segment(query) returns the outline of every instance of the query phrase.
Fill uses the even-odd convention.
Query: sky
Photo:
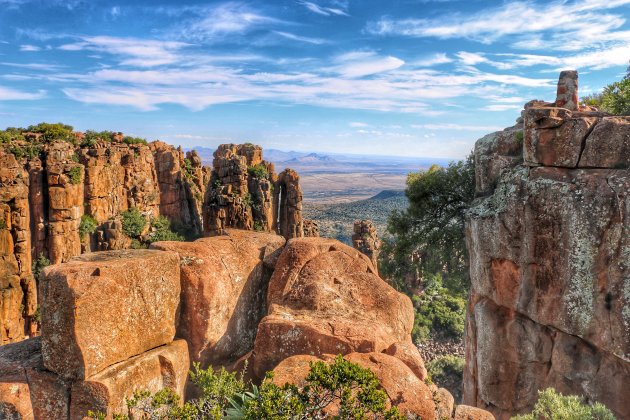
[[[630,0],[535,1],[417,0],[386,0],[166,1],[0,0],[0,128],[60,121],[80,129],[111,130],[188,147],[215,147],[221,143],[250,141],[266,148],[286,150],[454,158],[466,157],[480,136],[514,124],[524,103],[532,99],[554,100],[558,73],[565,68],[580,71],[580,94],[592,93],[624,76],[630,55]]]

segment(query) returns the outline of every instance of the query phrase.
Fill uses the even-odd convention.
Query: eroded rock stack
[[[214,154],[213,171],[204,203],[204,229],[207,236],[224,234],[226,229],[233,228],[278,233],[287,239],[305,236],[302,217],[302,193],[299,183],[299,175],[289,168],[277,175],[273,164],[263,160],[262,147],[247,143],[242,145],[230,144],[220,145]]]
[[[378,236],[376,228],[373,222],[369,220],[363,220],[359,221],[355,221],[353,226],[354,232],[352,236],[352,241],[353,247],[361,252],[369,258],[375,268],[377,268],[378,257],[380,250],[381,242]]]
[[[470,211],[467,227],[467,236],[471,262],[472,293],[468,309],[466,339],[466,366],[464,378],[464,402],[488,409],[501,419],[532,410],[539,389],[553,387],[564,394],[576,394],[604,404],[620,418],[630,418],[630,406],[625,396],[630,383],[630,262],[630,118],[609,116],[601,112],[580,109],[576,106],[577,74],[562,73],[556,102],[551,104],[538,101],[528,103],[524,112],[524,123],[483,138],[476,144],[475,155],[478,199]]]
[[[132,240],[124,235],[119,217],[125,210],[136,209],[150,219],[164,214],[175,224],[187,227],[193,236],[202,233],[201,208],[209,173],[195,152],[189,152],[185,158],[181,150],[160,142],[149,145],[124,143],[121,132],[107,141],[102,139],[82,148],[68,141],[36,142],[42,136],[36,133],[24,133],[25,139],[0,148],[1,171],[0,176],[0,234],[4,245],[1,250],[3,257],[0,308],[0,344],[23,339],[29,329],[37,308],[36,285],[31,273],[32,261],[44,256],[54,265],[86,252],[129,248]],[[80,237],[79,229],[83,214],[92,216],[97,224],[96,232]],[[82,141],[82,133],[76,133],[78,141]]]

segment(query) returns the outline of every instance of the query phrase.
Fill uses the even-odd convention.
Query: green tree
[[[565,396],[556,392],[552,387],[539,392],[539,398],[533,410],[530,414],[512,417],[512,420],[611,420],[615,420],[615,417],[610,410],[600,403],[588,404],[582,398],[573,395]]]
[[[630,115],[630,78],[625,78],[622,80],[611,84],[605,87],[601,95],[601,109],[615,115]]]
[[[171,223],[169,219],[163,216],[159,216],[151,221],[151,226],[153,230],[149,235],[149,242],[168,241],[184,241],[184,237],[178,233],[174,232],[171,226]]]
[[[142,215],[138,209],[134,208],[121,213],[122,223],[122,229],[124,233],[128,236],[132,238],[138,238],[142,233],[147,224],[147,219]]]
[[[86,214],[81,217],[81,220],[79,226],[79,233],[82,240],[88,235],[94,233],[98,224],[95,218],[90,215]]]
[[[473,199],[475,190],[474,162],[471,154],[466,160],[451,163],[446,167],[433,166],[427,170],[409,174],[405,193],[409,200],[409,207],[403,212],[395,211],[390,217],[387,228],[393,237],[384,243],[380,267],[384,277],[389,279],[400,290],[412,295],[421,286],[417,282],[431,275],[438,274],[442,277],[444,286],[452,292],[463,296],[467,291],[469,283],[468,262],[464,230],[465,214]]]
[[[39,257],[32,263],[32,272],[35,279],[38,279],[40,274],[44,268],[50,265],[51,261],[42,254],[40,253]]]
[[[72,142],[76,141],[75,140],[73,132],[73,127],[71,126],[60,123],[46,123],[42,122],[42,123],[35,125],[29,126],[26,130],[30,132],[41,133],[43,137],[44,142],[51,142],[55,140],[62,140]]]

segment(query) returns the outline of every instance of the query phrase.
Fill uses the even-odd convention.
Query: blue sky
[[[227,1],[160,1],[0,0],[0,127],[62,121],[79,129],[109,129],[190,147],[198,145],[212,147],[220,143],[250,141],[269,148],[288,150],[462,158],[483,134],[513,124],[525,102],[532,99],[554,100],[558,70],[572,68],[580,70],[580,93],[594,92],[623,75],[630,57],[630,0],[534,1],[327,0]]]

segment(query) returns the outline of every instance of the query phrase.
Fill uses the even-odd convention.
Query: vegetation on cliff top
[[[608,85],[599,93],[595,93],[585,96],[581,100],[582,104],[596,107],[604,111],[614,115],[630,115],[630,66],[627,72],[623,79]]]
[[[379,380],[372,371],[345,360],[342,356],[337,356],[333,363],[329,364],[322,361],[312,362],[303,387],[290,384],[279,386],[273,383],[273,374],[269,372],[260,386],[245,383],[243,374],[229,373],[223,368],[219,371],[214,371],[212,367],[202,371],[199,364],[194,364],[194,370],[190,372],[190,380],[199,389],[201,396],[185,403],[181,408],[178,403],[178,397],[171,391],[167,389],[152,395],[147,392],[138,392],[127,403],[131,416],[115,415],[115,419],[157,418],[164,419],[213,419],[281,419],[302,420],[328,417],[332,409],[335,418],[368,419],[403,419],[396,408],[386,408],[387,395],[380,387]],[[101,419],[106,418],[104,414],[89,412],[90,418]]]
[[[572,395],[566,396],[556,392],[552,387],[539,392],[539,398],[534,407],[533,411],[529,414],[512,417],[512,420],[537,420],[541,419],[550,420],[615,420],[613,413],[600,403],[587,404],[582,398]]]

